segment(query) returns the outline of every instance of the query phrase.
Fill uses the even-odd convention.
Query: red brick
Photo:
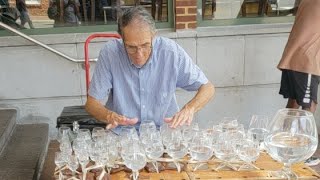
[[[178,8],[180,7],[176,8],[176,14],[185,14],[185,8]]]
[[[176,2],[176,7],[187,6],[195,6],[196,8],[197,4],[197,1],[195,0],[185,0],[183,1],[176,1],[175,4]]]
[[[187,25],[188,29],[193,29],[197,28],[197,23],[195,22],[191,22],[193,23],[188,23]]]
[[[196,14],[197,13],[197,9],[195,7],[193,8],[188,8],[188,14]]]
[[[176,16],[176,21],[179,22],[185,22],[196,21],[196,15],[188,15],[186,16]]]
[[[181,23],[177,24],[176,25],[176,29],[186,29],[186,24],[182,23],[184,24],[179,24]]]

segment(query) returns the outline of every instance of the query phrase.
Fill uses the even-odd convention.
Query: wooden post
[[[92,23],[95,22],[95,0],[91,0],[91,21]]]
[[[84,19],[87,24],[88,21],[87,11],[86,4],[86,0],[82,0],[82,5],[84,17]]]

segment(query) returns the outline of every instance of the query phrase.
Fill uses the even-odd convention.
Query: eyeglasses
[[[134,54],[138,52],[138,50],[139,50],[144,53],[147,52],[149,52],[152,48],[152,44],[146,44],[139,46],[133,46],[127,45],[125,44],[126,49],[128,54]]]

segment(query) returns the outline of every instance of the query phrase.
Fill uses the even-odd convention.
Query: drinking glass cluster
[[[95,127],[92,131],[92,135],[89,129],[80,129],[76,132],[71,131],[69,127],[60,127],[57,140],[59,141],[60,145],[60,152],[57,152],[55,159],[55,163],[60,170],[65,164],[72,172],[76,172],[76,170],[80,164],[84,176],[83,179],[85,179],[85,175],[87,170],[87,166],[90,160],[95,162],[93,168],[102,168],[106,167],[107,171],[110,172],[111,168],[115,166],[115,162],[119,157],[118,153],[117,138],[118,138],[115,134],[100,127]]]
[[[245,131],[243,125],[238,123],[237,119],[226,117],[218,124],[206,129],[200,129],[197,123],[194,123],[189,126],[183,126],[176,128],[171,128],[169,124],[163,124],[158,130],[153,120],[145,120],[140,123],[139,131],[133,126],[122,126],[119,135],[100,127],[93,128],[92,133],[87,129],[80,129],[76,132],[72,132],[69,127],[59,127],[58,140],[60,143],[60,152],[57,152],[55,162],[59,169],[66,165],[74,173],[80,164],[84,174],[88,170],[97,168],[101,168],[109,173],[111,172],[112,168],[118,167],[119,164],[123,164],[132,170],[133,179],[137,179],[139,175],[139,170],[145,167],[147,162],[151,162],[158,173],[158,161],[164,161],[163,154],[166,153],[171,157],[164,159],[168,162],[173,162],[176,166],[178,171],[181,171],[180,163],[189,154],[191,158],[186,160],[190,163],[196,163],[195,170],[201,165],[211,160],[215,160],[214,156],[219,159],[220,164],[214,169],[218,170],[225,167],[237,170],[252,168],[257,168],[251,163],[259,157],[259,146],[263,141],[266,127],[259,124],[257,118],[252,118],[248,132]],[[238,168],[232,163],[239,160],[244,164]],[[94,162],[93,166],[87,167],[90,160]]]

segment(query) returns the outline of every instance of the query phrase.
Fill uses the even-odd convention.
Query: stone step
[[[7,145],[0,156],[0,179],[22,179],[26,180],[39,178],[39,174],[45,155],[47,151],[48,141],[48,128],[49,128],[48,124],[17,124]],[[22,175],[25,174],[25,176]]]
[[[1,153],[8,142],[15,126],[16,124],[16,119],[17,111],[14,109],[0,109],[0,153]]]

